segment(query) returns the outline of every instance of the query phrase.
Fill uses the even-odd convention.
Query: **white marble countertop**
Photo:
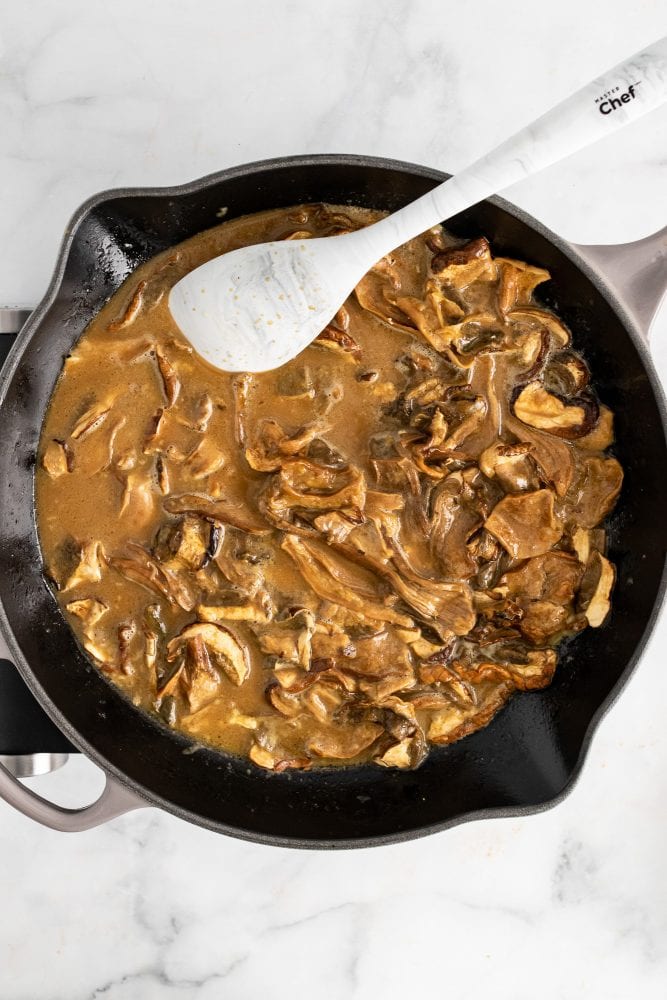
[[[37,827],[0,802],[0,996],[5,1000],[151,1000],[244,1000],[268,989],[273,1000],[455,995],[463,1000],[491,993],[499,1000],[662,999],[667,995],[667,731],[665,727],[667,622],[664,618],[631,684],[599,728],[581,779],[568,799],[552,811],[529,818],[478,822],[411,844],[354,852],[316,853],[275,849],[224,839],[154,810],[141,811],[87,834],[64,836]],[[178,183],[236,163],[298,152],[359,152],[412,160],[454,171],[497,140],[617,61],[667,32],[667,11],[662,0],[631,4],[617,0],[561,0],[557,5],[433,0],[257,0],[243,5],[210,0],[119,0],[115,2],[6,3],[0,15],[0,303],[33,305],[45,290],[64,225],[80,201],[103,187]],[[579,242],[624,242],[661,227],[667,219],[667,114],[661,111],[509,192],[508,196],[561,234]],[[94,767],[79,757],[60,772],[34,781],[34,787],[68,805],[90,801],[102,783]],[[667,307],[654,326],[655,362],[667,380]]]

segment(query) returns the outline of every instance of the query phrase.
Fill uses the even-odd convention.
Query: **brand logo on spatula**
[[[638,83],[631,84],[625,92],[621,92],[620,85],[606,92],[595,99],[597,105],[600,112],[604,115],[608,115],[621,108],[626,104],[630,103],[637,96],[636,89],[639,85],[639,81]]]

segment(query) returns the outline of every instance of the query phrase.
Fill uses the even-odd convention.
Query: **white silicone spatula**
[[[202,357],[223,370],[259,372],[276,368],[297,355],[321,332],[368,269],[382,257],[410,239],[485,198],[538,171],[643,116],[667,101],[667,37],[610,70],[459,173],[402,209],[376,223],[350,234],[306,240],[278,241],[243,248],[214,258],[183,277],[172,289],[168,303],[174,320]]]

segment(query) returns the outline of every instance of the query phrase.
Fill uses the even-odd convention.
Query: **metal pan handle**
[[[651,325],[667,289],[667,227],[640,240],[625,244],[613,245],[574,245],[574,248],[593,269],[599,272],[614,289],[619,300],[636,324],[647,342]]]
[[[31,819],[49,828],[63,832],[79,832],[99,826],[120,815],[149,805],[144,799],[107,775],[104,789],[98,799],[89,806],[74,809],[62,807],[48,801],[26,787],[11,774],[4,766],[0,764],[0,798]]]

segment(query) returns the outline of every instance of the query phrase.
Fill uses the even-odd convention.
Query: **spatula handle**
[[[634,55],[584,87],[452,178],[409,205],[364,231],[369,236],[368,253],[375,260],[438,223],[444,221],[485,198],[583,148],[639,118],[667,101],[667,36]]]

